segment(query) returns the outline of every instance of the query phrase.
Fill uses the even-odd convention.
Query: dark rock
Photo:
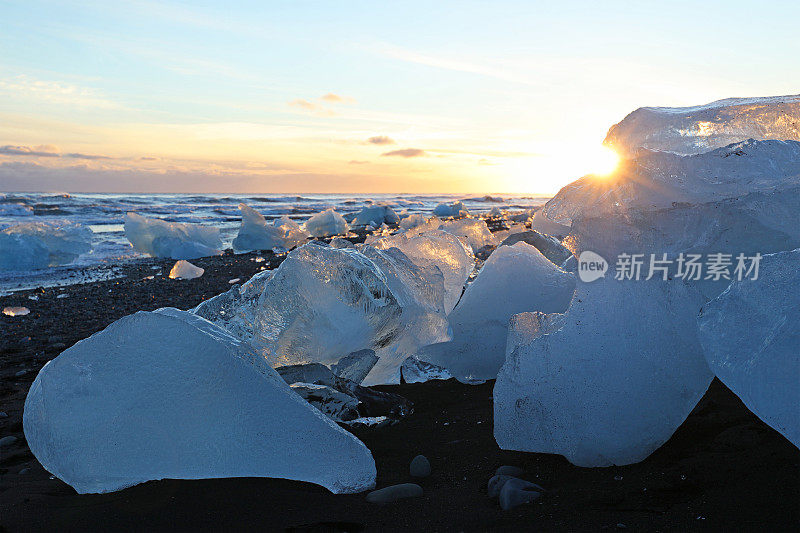
[[[418,455],[413,458],[410,464],[410,475],[413,477],[428,477],[431,473],[431,466],[429,461],[424,455]]]

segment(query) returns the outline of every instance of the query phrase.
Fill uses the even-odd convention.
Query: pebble
[[[516,478],[512,478],[505,483],[500,492],[499,499],[500,505],[503,510],[508,510],[523,504],[532,502],[541,497],[541,487],[532,483],[522,480]]]
[[[429,476],[431,473],[431,466],[429,461],[424,455],[418,455],[413,458],[410,464],[410,475],[413,477],[420,477],[420,478]]]
[[[496,470],[495,475],[505,475],[515,477],[519,477],[524,473],[523,470],[517,467],[508,465],[503,465]]]
[[[8,416],[8,414],[4,411],[0,411],[0,418],[7,418]]]
[[[17,473],[20,475],[25,475],[29,473],[30,472],[30,468],[24,468]]]
[[[0,447],[11,445],[17,441],[17,437],[13,436],[6,436],[1,438],[0,439]]]
[[[490,498],[494,498],[498,497],[501,491],[504,484],[511,479],[516,479],[512,476],[508,475],[494,475],[489,481],[487,487],[487,493]]]
[[[366,497],[366,501],[372,503],[387,503],[406,498],[419,497],[423,495],[423,489],[418,485],[410,483],[405,483],[387,487],[370,492]]]
[[[19,377],[25,375],[27,372],[28,371],[24,369],[15,373],[15,377]]]

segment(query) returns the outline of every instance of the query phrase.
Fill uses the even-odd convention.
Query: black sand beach
[[[410,481],[407,464],[420,452],[429,458],[434,472],[420,483],[425,489],[424,497],[383,505],[366,503],[364,495],[334,495],[312,484],[270,479],[237,479],[151,482],[106,495],[77,495],[72,488],[47,473],[28,450],[22,430],[23,403],[28,389],[42,365],[68,347],[133,311],[172,306],[185,309],[228,289],[231,278],[246,280],[262,267],[274,267],[278,259],[262,254],[266,261],[255,263],[256,254],[214,257],[192,261],[207,270],[201,278],[185,282],[165,278],[174,260],[147,260],[125,267],[125,278],[70,287],[20,292],[0,299],[0,306],[29,306],[32,314],[19,317],[0,316],[0,412],[0,437],[15,436],[16,442],[0,448],[0,531],[160,530],[417,531],[555,531],[641,530],[648,531],[797,531],[800,527],[800,451],[757,418],[716,379],[693,413],[666,444],[644,462],[624,467],[589,469],[575,467],[559,456],[499,451],[492,435],[492,382],[472,387],[453,380],[379,387],[404,396],[414,403],[414,412],[394,426],[352,430],[371,449],[377,465],[378,487]],[[548,491],[539,502],[504,512],[486,496],[486,483],[497,467],[504,464],[517,465]],[[162,276],[144,280],[158,271],[151,267],[159,266]]]

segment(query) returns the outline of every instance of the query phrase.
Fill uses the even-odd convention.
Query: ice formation
[[[511,234],[502,241],[500,246],[511,246],[521,241],[535,247],[548,259],[556,265],[562,265],[572,254],[559,240],[551,236],[542,234],[534,230],[528,230]]]
[[[416,356],[411,356],[405,360],[401,366],[401,372],[402,380],[408,383],[416,383],[425,382],[431,380],[446,380],[452,378],[452,375],[443,367],[419,360]]]
[[[235,250],[239,251],[283,249],[287,250],[305,243],[310,235],[300,228],[298,224],[286,217],[275,220],[274,224],[268,225],[264,216],[242,202],[239,206],[242,216],[242,222],[237,236],[232,243]]]
[[[394,225],[398,224],[400,219],[396,212],[388,205],[382,204],[376,204],[364,208],[358,213],[352,223],[353,226],[363,226],[370,225],[379,226],[384,223]]]
[[[252,348],[204,319],[176,309],[164,309],[154,312],[139,312],[121,319],[70,348],[42,368],[26,398],[23,421],[26,440],[32,452],[45,468],[81,493],[110,492],[150,480],[238,477],[273,477],[313,482],[337,493],[359,492],[375,486],[376,468],[370,452],[360,441],[304,402]]]
[[[718,378],[736,394],[751,411],[800,448],[800,297],[797,290],[800,285],[800,249],[767,255],[761,260],[758,278],[732,282],[729,288],[718,297],[705,305],[698,320],[701,342],[709,365]]]
[[[348,230],[348,226],[346,221],[341,215],[331,208],[314,215],[305,223],[305,229],[314,237],[325,237],[345,234]]]
[[[399,224],[401,229],[407,230],[423,225],[427,223],[429,218],[424,215],[420,214],[413,214],[403,218],[402,218]]]
[[[440,224],[438,229],[442,230],[457,236],[472,248],[473,254],[487,246],[496,246],[498,243],[488,228],[486,222],[480,219],[468,218],[462,218],[458,220],[445,221]]]
[[[691,107],[646,107],[635,110],[609,130],[605,143],[623,155],[632,156],[638,148],[673,152],[683,155],[698,154],[750,139],[764,140],[771,139],[800,141],[800,95],[750,98],[732,98],[716,101],[709,104]]]
[[[4,307],[2,314],[8,316],[24,316],[30,314],[30,310],[26,307],[21,307]]]
[[[258,311],[258,301],[266,284],[274,274],[274,270],[265,270],[255,275],[240,287],[234,287],[227,291],[201,303],[190,312],[202,317],[214,323],[243,341],[253,343],[256,320],[256,315]]]
[[[388,346],[396,340],[404,328],[402,306],[387,285],[386,277],[372,261],[354,249],[335,249],[323,244],[312,242],[290,253],[264,287],[258,303],[254,343],[273,366],[312,362],[334,364],[343,356],[361,349],[379,350]]]
[[[330,369],[333,374],[337,376],[354,382],[360,385],[378,361],[379,359],[374,350],[364,349],[352,353],[342,358],[335,364],[331,365]]]
[[[65,221],[52,221],[48,222],[33,222],[14,225],[0,231],[0,270],[23,271],[70,263],[80,255],[90,251],[92,247],[92,234],[91,230],[76,223]]]
[[[466,381],[494,379],[505,360],[506,344],[509,321],[512,315],[527,311],[539,311],[547,313],[563,313],[570,304],[575,288],[575,276],[561,270],[546,258],[533,246],[521,242],[511,246],[502,246],[491,254],[476,278],[468,287],[459,303],[448,317],[453,331],[453,340],[424,347],[416,354],[419,359],[444,367],[455,377]]]
[[[163,220],[143,217],[135,213],[127,213],[124,224],[125,235],[136,250],[157,257],[177,259],[190,259],[221,254],[222,243],[219,228],[195,224],[168,222]]]
[[[713,377],[703,356],[697,333],[696,316],[702,304],[699,294],[679,281],[618,281],[601,279],[592,283],[580,284],[567,314],[546,315],[525,313],[515,316],[510,324],[506,360],[498,375],[494,390],[494,435],[501,449],[560,454],[576,465],[590,467],[630,464],[643,460],[665,442],[685,419],[705,392]]]
[[[450,203],[440,203],[434,208],[433,213],[435,216],[442,217],[456,217],[469,216],[469,213],[461,201],[457,201]]]
[[[178,260],[171,269],[168,277],[171,279],[180,279],[187,280],[199,278],[203,275],[204,269],[196,266],[189,262],[184,260]]]
[[[375,240],[370,246],[380,249],[397,248],[407,256],[420,268],[438,267],[443,274],[445,291],[444,300],[445,313],[449,313],[453,309],[460,298],[465,284],[474,266],[474,257],[469,247],[464,244],[460,239],[450,233],[434,230],[418,235],[401,233]]]

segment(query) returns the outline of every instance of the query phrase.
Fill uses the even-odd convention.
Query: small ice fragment
[[[185,280],[198,278],[203,275],[204,269],[196,266],[184,260],[178,260],[172,268],[169,274],[169,279],[180,279]]]
[[[239,282],[240,280],[240,278],[234,278],[228,281],[229,284],[234,284]]]
[[[3,310],[3,314],[9,316],[21,316],[28,315],[31,311],[26,307],[5,307]]]

